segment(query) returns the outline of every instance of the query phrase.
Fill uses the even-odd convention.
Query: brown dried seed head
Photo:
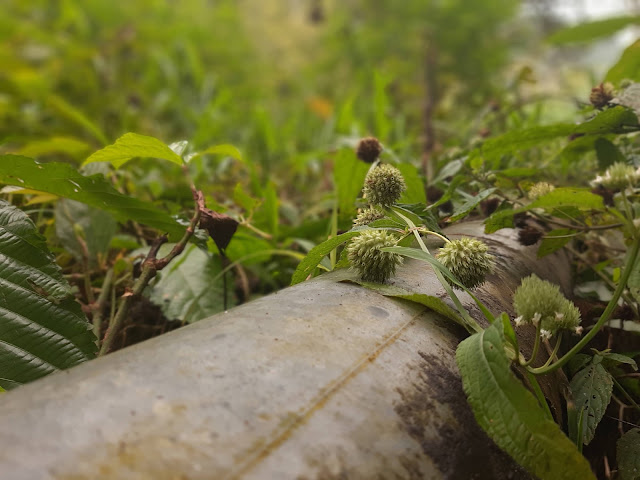
[[[377,160],[383,149],[382,145],[380,144],[379,140],[374,137],[367,137],[361,139],[358,144],[356,152],[357,157],[362,161],[369,164],[374,162]]]

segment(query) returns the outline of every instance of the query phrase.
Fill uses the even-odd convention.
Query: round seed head
[[[492,271],[494,264],[494,257],[488,253],[488,248],[486,244],[479,240],[465,237],[461,239],[452,241],[445,244],[440,250],[437,256],[438,260],[466,287],[471,289],[479,286],[485,281],[486,275]],[[454,288],[458,288],[454,284]]]
[[[402,263],[402,257],[394,253],[380,251],[381,248],[397,246],[397,238],[383,230],[366,230],[356,237],[352,239],[347,248],[348,258],[353,268],[357,270],[362,280],[380,283],[383,283],[395,274],[396,266]]]
[[[406,188],[405,182],[400,170],[391,165],[382,165],[370,170],[365,179],[363,191],[366,198],[373,205],[378,205],[384,207],[389,207],[398,201]]]
[[[357,217],[354,221],[354,226],[364,226],[369,224],[377,220],[384,218],[385,214],[379,210],[374,207],[370,207],[359,212]]]
[[[359,159],[364,162],[370,164],[376,161],[381,153],[383,148],[378,139],[374,137],[367,137],[361,139],[357,145],[356,154]]]

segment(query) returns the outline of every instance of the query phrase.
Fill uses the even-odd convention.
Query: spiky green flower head
[[[454,276],[466,287],[470,289],[480,286],[485,281],[486,275],[492,271],[494,264],[494,257],[488,253],[488,248],[486,244],[478,239],[464,237],[458,240],[454,240],[447,243],[441,248],[437,255],[438,260],[453,273]],[[454,288],[461,288],[455,285]]]
[[[406,189],[406,185],[400,170],[393,166],[385,164],[377,166],[369,171],[365,179],[363,191],[366,198],[372,205],[376,205],[384,207],[389,207],[398,201],[403,193]]]
[[[397,246],[397,238],[385,230],[366,230],[357,237],[353,238],[347,248],[348,258],[353,268],[357,270],[362,280],[380,283],[383,283],[395,274],[397,265],[402,264],[402,257],[398,254],[387,252],[382,252],[381,248]]]
[[[555,186],[546,182],[538,182],[531,187],[528,193],[529,200],[534,200],[554,190]]]
[[[635,186],[640,179],[640,169],[635,169],[634,167],[623,162],[616,162],[607,169],[604,175],[598,175],[591,183],[594,187],[599,185],[612,190],[620,190]]]
[[[385,215],[384,212],[374,207],[369,207],[369,208],[361,210],[358,214],[356,219],[353,221],[354,226],[365,226],[377,220],[384,218]]]
[[[541,321],[541,328],[546,336],[554,334],[561,329],[572,330],[579,334],[582,329],[579,324],[581,320],[579,311],[576,306],[561,293],[559,287],[532,274],[524,278],[514,294],[513,303],[517,315],[516,326],[524,324],[532,324],[537,325]]]

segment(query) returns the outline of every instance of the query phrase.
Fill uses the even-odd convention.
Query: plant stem
[[[618,301],[622,294],[626,286],[628,280],[633,270],[640,248],[640,239],[634,238],[628,262],[624,269],[621,277],[613,296],[598,321],[594,326],[574,347],[556,362],[550,365],[536,368],[527,367],[530,372],[534,374],[544,374],[555,370],[561,367],[566,363],[577,353],[585,347],[588,343],[600,330],[609,319],[614,310],[617,306]]]
[[[530,359],[520,364],[524,367],[528,366],[536,359],[541,341],[541,320],[538,320],[536,327],[536,329],[533,350]]]
[[[96,303],[90,304],[93,312],[92,320],[94,332],[98,340],[100,339],[101,323],[102,325],[104,307],[110,294],[113,278],[113,269],[108,269],[104,278],[99,296]]]

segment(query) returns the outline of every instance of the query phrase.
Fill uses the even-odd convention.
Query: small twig
[[[158,271],[162,269],[183,251],[186,245],[193,234],[200,219],[201,209],[204,208],[204,196],[201,192],[192,187],[192,191],[196,205],[195,212],[182,238],[172,249],[166,257],[159,259],[156,258],[159,250],[162,244],[166,243],[167,239],[166,235],[162,235],[154,241],[146,258],[142,264],[142,272],[139,278],[136,280],[132,289],[127,289],[122,297],[122,301],[115,316],[109,325],[102,344],[99,355],[103,355],[109,352],[116,334],[124,321],[131,303],[135,297],[140,296],[150,281],[154,278]]]

